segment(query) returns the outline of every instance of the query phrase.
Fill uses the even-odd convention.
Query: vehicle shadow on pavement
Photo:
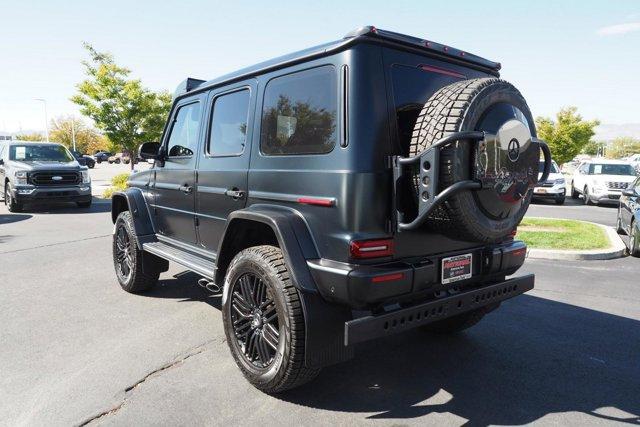
[[[278,398],[301,405],[334,411],[377,413],[368,419],[411,419],[434,413],[450,413],[463,418],[475,425],[509,425],[531,423],[550,413],[579,412],[606,420],[613,420],[637,425],[640,421],[640,399],[637,388],[640,377],[640,321],[526,295],[505,304],[475,327],[457,336],[438,336],[415,330],[388,339],[371,342],[358,348],[355,360],[325,369],[315,381],[300,388],[281,394]]]
[[[13,223],[18,222],[32,218],[32,215],[22,214],[0,214],[0,225]]]
[[[148,291],[140,294],[140,296],[156,298],[175,299],[181,302],[188,301],[199,301],[204,302],[219,310],[221,309],[221,296],[213,294],[204,288],[200,287],[197,283],[202,276],[189,271],[185,271],[174,275],[171,279],[161,279],[155,287]]]

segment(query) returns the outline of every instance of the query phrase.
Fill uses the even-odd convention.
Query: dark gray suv
[[[86,166],[80,166],[70,152],[61,144],[38,142],[10,141],[0,145],[0,176],[5,204],[10,212],[18,212],[22,210],[24,205],[30,203],[75,202],[78,207],[86,208],[90,206],[92,201],[90,176]]]
[[[548,176],[551,159],[546,144],[536,138],[534,122],[523,96],[511,84],[499,79],[499,64],[442,44],[364,26],[339,40],[250,67],[208,82],[189,78],[178,88],[161,142],[142,144],[139,156],[156,161],[152,169],[131,175],[128,190],[115,194],[112,199],[113,255],[117,279],[126,292],[142,292],[154,286],[170,260],[202,276],[208,288],[222,292],[222,318],[232,356],[247,379],[260,390],[273,393],[295,387],[315,377],[321,367],[350,359],[358,343],[416,328],[452,333],[468,328],[507,299],[534,288],[534,275],[511,277],[525,261],[526,245],[514,239],[516,228],[528,208],[537,179],[540,153],[544,154],[543,182]]]

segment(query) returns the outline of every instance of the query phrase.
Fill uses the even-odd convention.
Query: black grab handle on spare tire
[[[538,180],[538,182],[543,183],[547,180],[550,173],[552,157],[551,156],[550,150],[546,142],[538,139],[535,139],[539,146],[542,151],[544,159],[544,166],[542,176]]]

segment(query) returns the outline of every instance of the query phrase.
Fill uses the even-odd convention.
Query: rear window
[[[402,155],[408,155],[411,136],[418,116],[427,100],[440,88],[463,79],[459,77],[439,73],[412,66],[396,64],[391,67],[391,72],[395,109],[398,128],[398,136],[400,145],[399,150]]]
[[[261,129],[261,150],[264,155],[321,154],[331,152],[336,142],[337,93],[336,72],[333,66],[325,66],[295,73],[273,79],[265,87]]]

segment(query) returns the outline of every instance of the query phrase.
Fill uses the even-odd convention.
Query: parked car
[[[636,177],[636,173],[633,167],[629,163],[617,160],[611,160],[596,158],[582,163],[573,174],[571,193],[572,198],[577,199],[582,195],[585,204],[612,203],[618,203],[622,192],[626,188],[628,184],[634,181]]]
[[[222,317],[229,349],[243,375],[256,387],[271,394],[295,387],[315,378],[322,367],[353,358],[355,344],[419,327],[450,334],[470,327],[505,300],[534,288],[534,275],[511,277],[525,261],[527,246],[512,237],[529,204],[529,194],[538,180],[538,165],[541,149],[545,157],[545,172],[539,179],[544,182],[552,162],[547,145],[535,138],[534,120],[521,93],[499,77],[500,64],[440,44],[364,26],[340,40],[280,58],[207,82],[189,78],[178,87],[161,142],[141,145],[139,156],[155,162],[152,169],[131,174],[127,189],[112,196],[114,266],[118,282],[125,291],[136,293],[152,288],[171,260],[198,274],[209,289],[222,291]]]
[[[15,140],[0,146],[0,180],[3,184],[3,189],[4,202],[10,212],[20,212],[25,204],[31,203],[64,202],[75,202],[79,207],[86,208],[90,206],[92,201],[90,176],[87,168],[80,165],[71,153],[61,144],[38,142],[27,142]]]
[[[628,234],[629,237],[627,245],[630,254],[636,257],[640,257],[640,177],[633,181],[627,188],[623,190],[621,195],[617,218],[617,231],[621,234]]]
[[[561,205],[565,202],[566,190],[566,185],[564,176],[560,172],[557,165],[554,160],[551,166],[551,170],[546,181],[544,182],[539,182],[534,188],[533,199],[550,199],[554,200],[556,204]],[[544,168],[544,161],[539,161],[539,176],[542,176]]]
[[[94,157],[95,160],[98,164],[104,161],[108,161],[109,157],[111,157],[113,154],[109,152],[100,151],[95,154]]]
[[[95,167],[95,160],[90,156],[84,155],[77,151],[70,150],[71,153],[81,166],[86,166],[91,169]]]
[[[127,165],[132,162],[131,161],[131,156],[129,156],[129,153],[117,153],[107,159],[108,163],[110,164],[114,163],[118,164],[119,163],[123,163]],[[137,159],[134,163],[134,164],[138,162]]]

